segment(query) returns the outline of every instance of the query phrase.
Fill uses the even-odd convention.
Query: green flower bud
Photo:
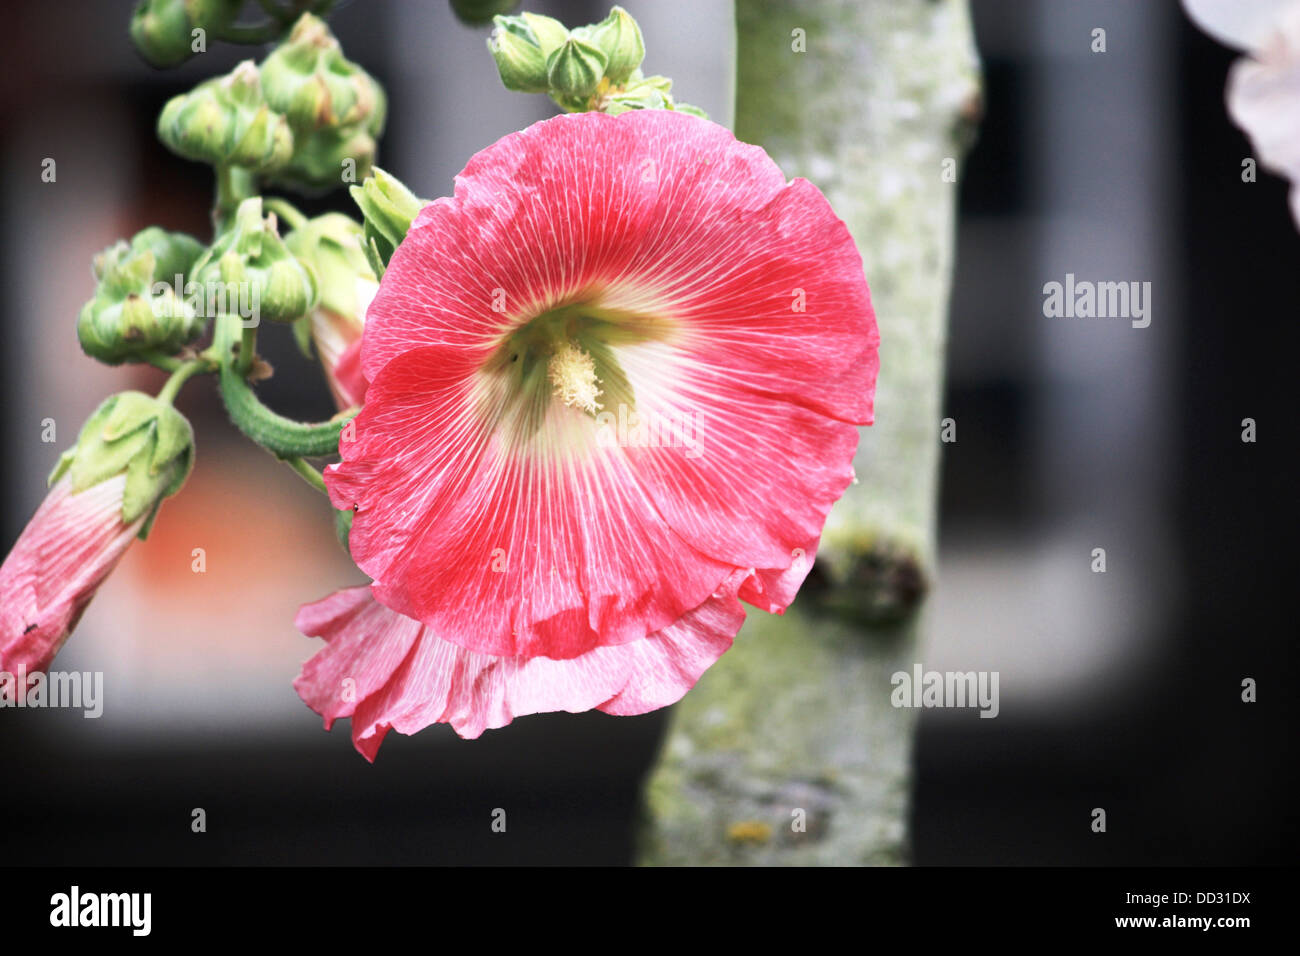
[[[362,68],[344,57],[339,43],[321,19],[306,12],[299,18],[289,35],[261,64],[260,73],[265,102],[274,110],[285,115],[295,135],[321,130],[337,130],[365,124],[373,136],[382,129],[386,100],[379,84]]]
[[[560,21],[553,18],[524,11],[518,18],[503,18],[508,20],[522,19],[524,25],[541,50],[544,57],[548,58],[569,39],[569,31]]]
[[[263,102],[259,72],[252,60],[241,62],[230,74],[204,82],[188,93],[177,96],[165,105],[158,122],[158,134],[164,145],[183,157],[212,164],[241,166],[260,172],[270,171],[284,164],[293,152],[293,136],[286,118]]]
[[[322,192],[348,182],[356,182],[368,176],[372,170],[378,146],[372,135],[363,128],[337,130],[329,129],[310,132],[296,138],[294,152],[287,164],[269,175],[269,181],[307,193]]]
[[[219,33],[236,18],[243,0],[140,0],[132,16],[130,27],[131,36],[142,56],[152,65],[162,68],[179,65],[195,53],[195,28]]]
[[[93,267],[98,283],[94,296],[84,305],[78,316],[77,333],[84,353],[110,365],[142,360],[147,353],[173,354],[202,334],[205,323],[184,298],[185,275],[202,252],[202,246],[191,237],[151,227],[136,235],[130,243],[120,242],[98,254]]]
[[[125,492],[122,507],[122,520],[126,525],[147,514],[138,537],[145,538],[163,500],[179,491],[192,468],[194,454],[192,429],[186,418],[165,402],[137,391],[129,391],[108,397],[82,427],[76,446],[63,454],[50,477],[51,483],[68,474],[74,494],[121,474],[126,473]]]
[[[607,61],[604,74],[613,85],[623,85],[640,66],[645,56],[644,40],[638,24],[621,6],[614,6],[605,20],[598,24],[573,30],[573,35],[597,47],[605,54]]]
[[[342,213],[327,213],[309,221],[283,238],[285,244],[298,260],[310,265],[317,279],[320,291],[319,302],[321,307],[343,314],[356,313],[356,279],[360,277],[372,280],[376,278],[365,253],[365,235],[363,226]]]
[[[360,186],[352,186],[349,192],[364,216],[364,241],[375,275],[380,276],[397,246],[405,236],[413,220],[427,202],[417,197],[396,178],[376,167],[372,175]]]
[[[451,7],[457,18],[468,25],[475,26],[483,25],[493,20],[495,15],[506,14],[518,5],[519,0],[451,0]]]
[[[509,90],[528,93],[546,92],[549,87],[547,77],[546,58],[535,38],[521,17],[505,17],[497,16],[495,29],[487,41],[489,50],[493,56],[504,86]]]
[[[262,319],[275,322],[293,322],[309,311],[318,301],[317,281],[312,270],[294,257],[279,237],[274,216],[263,218],[261,197],[253,197],[242,202],[236,210],[233,225],[204,255],[194,266],[193,279],[198,299],[194,307],[202,314],[236,314],[254,326]]]
[[[605,53],[597,47],[571,35],[565,43],[550,54],[547,61],[547,74],[549,86],[553,95],[570,100],[590,97],[597,89],[604,74],[607,61]]]

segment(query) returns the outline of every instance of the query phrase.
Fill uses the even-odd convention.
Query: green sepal
[[[146,537],[162,500],[179,491],[193,467],[194,433],[188,421],[170,405],[142,392],[128,391],[107,398],[87,421],[80,432],[76,446],[61,456],[49,479],[50,484],[67,474],[74,494],[125,472],[126,479],[122,509],[122,522],[129,524],[146,515],[138,537]]]
[[[405,236],[417,214],[428,203],[414,195],[407,187],[389,173],[376,166],[371,177],[361,184],[350,189],[350,194],[364,217],[363,238],[367,247],[373,246],[373,253],[379,260],[379,269],[372,260],[371,266],[376,276],[381,276],[396,247]]]
[[[298,260],[312,266],[319,283],[319,304],[324,308],[342,315],[351,315],[357,312],[356,278],[375,279],[365,252],[363,226],[342,213],[326,213],[309,221],[285,237],[285,244]]]
[[[671,109],[675,111],[680,112],[699,117],[704,119],[708,119],[707,112],[693,105],[678,102],[671,105]]]

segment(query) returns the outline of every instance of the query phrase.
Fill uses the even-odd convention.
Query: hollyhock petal
[[[1249,135],[1261,165],[1290,179],[1293,183],[1291,206],[1296,223],[1300,226],[1300,81],[1300,3],[1296,3],[1285,14],[1255,59],[1241,59],[1232,66],[1227,87],[1227,105],[1233,120]]]
[[[367,587],[341,590],[320,601],[302,607],[295,619],[295,626],[306,635],[323,637],[329,643],[305,664],[294,686],[305,703],[322,716],[328,731],[336,719],[353,716],[358,702],[380,690],[405,658],[421,629],[420,623],[396,614],[373,600]],[[367,640],[333,640],[339,635],[366,634]]]
[[[676,702],[729,646],[745,615],[735,595],[742,576],[735,572],[718,592],[663,631],[626,645],[599,648],[573,659],[498,657],[477,653],[438,638],[431,629],[376,602],[366,587],[347,589],[302,609],[296,622],[306,635],[323,637],[329,644],[306,664],[295,686],[305,702],[324,717],[327,730],[338,717],[351,716],[354,747],[372,761],[389,729],[410,735],[434,723],[449,723],[461,737],[472,738],[509,723],[515,717],[541,712],[602,710],[615,714],[643,713]]]
[[[0,670],[14,675],[21,670],[29,674],[46,670],[80,618],[99,586],[119,561],[139,531],[144,518],[125,525],[121,517],[126,478],[124,473],[73,494],[68,478],[56,481],[0,568]]]
[[[666,111],[559,116],[499,141],[470,160],[451,197],[425,206],[396,250],[368,314],[362,352],[368,402],[325,479],[337,508],[356,508],[350,547],[379,601],[428,625],[444,640],[496,656],[572,658],[662,631],[717,590],[736,571],[752,576],[741,594],[770,610],[787,605],[807,569],[795,568],[797,552],[816,541],[830,506],[851,480],[857,425],[871,422],[878,336],[860,260],[850,235],[815,188],[800,179],[788,184],[767,154],[708,121]],[[620,433],[628,411],[650,422],[654,441]],[[687,430],[700,440],[694,447],[674,438]]]
[[[328,479],[335,506],[345,508],[360,500],[350,538],[352,557],[369,574],[400,568],[400,572],[372,585],[377,599],[430,625],[436,632],[471,649],[499,656],[575,657],[597,646],[638,639],[667,625],[705,600],[734,568],[694,550],[672,531],[640,489],[625,457],[612,455],[574,479],[572,461],[547,462],[512,456],[468,420],[451,429],[438,428],[438,418],[472,406],[435,350],[423,347],[393,360],[370,386],[367,403],[344,455],[366,463],[366,469],[330,470]]]
[[[738,594],[741,599],[767,613],[783,613],[793,600],[812,567],[820,538],[814,537],[802,546],[792,549],[789,564],[784,567],[768,569],[756,569],[746,576]]]

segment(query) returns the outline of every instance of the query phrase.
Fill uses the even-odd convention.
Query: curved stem
[[[236,339],[241,337],[240,319],[238,315],[226,314],[218,317],[214,344],[220,363],[219,385],[223,401],[234,424],[248,437],[282,459],[301,457],[322,457],[336,453],[342,428],[360,409],[351,409],[326,422],[306,424],[278,415],[262,403],[237,367],[233,347]]]

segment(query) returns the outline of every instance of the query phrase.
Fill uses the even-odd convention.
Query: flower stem
[[[256,184],[253,175],[246,169],[226,164],[220,164],[215,167],[216,181],[216,194],[212,216],[216,232],[219,236],[228,226],[240,202],[256,194]]]
[[[184,362],[179,362],[169,378],[157,395],[157,399],[165,404],[172,405],[182,386],[192,377],[197,374],[215,371],[209,361],[203,358],[197,358]]]
[[[326,422],[308,424],[295,421],[273,412],[260,401],[244,375],[239,372],[234,354],[235,340],[242,337],[239,315],[224,314],[217,319],[214,348],[219,359],[219,385],[223,400],[234,424],[252,440],[282,459],[298,457],[319,457],[336,454],[342,429],[358,410],[352,409]]]
[[[235,369],[242,377],[246,378],[252,366],[256,350],[257,334],[257,326],[242,326],[239,351],[235,361]]]
[[[283,459],[286,463],[310,485],[322,493],[329,495],[321,472],[301,457],[294,456]]]

